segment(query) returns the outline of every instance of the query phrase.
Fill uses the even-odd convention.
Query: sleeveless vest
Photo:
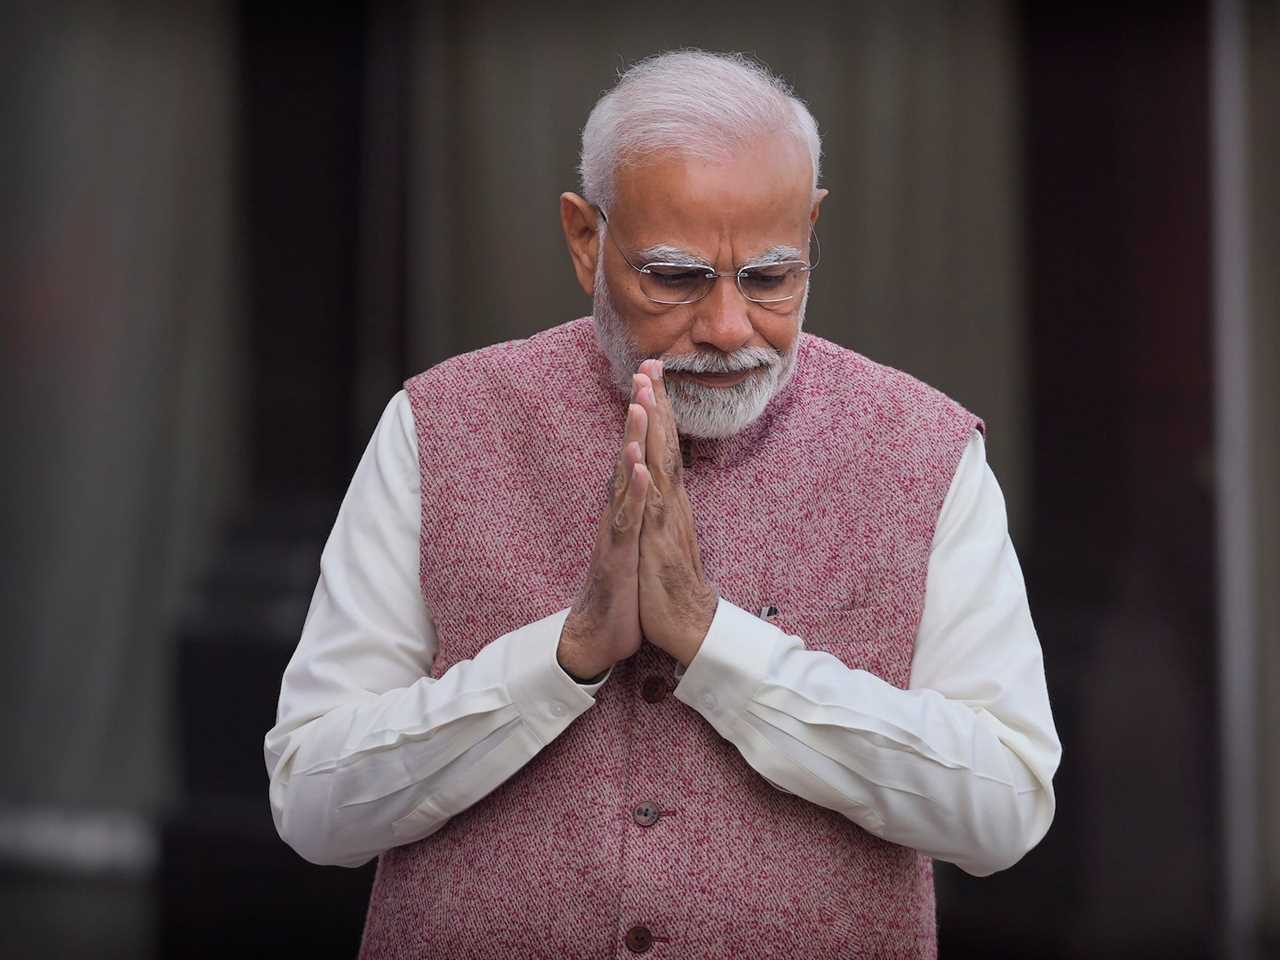
[[[843,815],[773,787],[694,710],[673,697],[675,659],[648,643],[616,667],[591,707],[517,773],[432,835],[382,854],[373,888],[360,956],[367,958],[624,959],[646,951],[654,959],[936,957],[936,923],[932,861],[912,849],[878,839]],[[853,667],[907,688],[936,519],[970,434],[983,421],[920,381],[814,335],[802,333],[793,376],[756,421],[732,438],[687,440],[685,480],[707,578],[723,598],[755,613],[772,604],[778,626]],[[422,484],[420,583],[439,638],[434,678],[505,633],[569,606],[586,571],[621,439],[626,400],[613,386],[589,317],[446,360],[405,382],[416,423]],[[644,827],[633,814],[644,803],[660,809],[658,820]]]

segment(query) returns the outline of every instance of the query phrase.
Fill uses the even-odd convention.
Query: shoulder
[[[958,434],[966,442],[973,429],[985,434],[985,422],[947,394],[904,371],[876,361],[854,350],[814,334],[802,333],[802,342],[797,362],[797,379],[802,381],[803,391],[827,398],[837,405],[836,411],[861,418],[871,418],[901,430],[941,431],[951,436]]]
[[[484,392],[485,387],[506,379],[526,364],[557,363],[563,356],[584,353],[593,347],[595,334],[590,316],[580,318],[539,331],[526,338],[517,338],[488,345],[446,358],[406,380],[403,385],[411,400],[420,397],[437,385],[454,385],[459,378],[466,378],[473,391]]]

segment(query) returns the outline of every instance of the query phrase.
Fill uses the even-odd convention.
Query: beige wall
[[[419,368],[454,353],[545,328],[590,311],[572,276],[558,227],[557,196],[576,185],[578,134],[592,105],[619,68],[643,56],[679,45],[751,52],[789,78],[813,109],[824,135],[824,183],[831,191],[819,223],[824,262],[816,275],[805,328],[907,371],[951,394],[988,420],[990,459],[1007,495],[1016,542],[1028,536],[1026,374],[1022,311],[1016,43],[1008,4],[847,3],[813,0],[794,18],[776,3],[637,4],[613,8],[605,19],[589,4],[565,4],[526,15],[493,0],[423,14],[418,25],[413,162],[421,173],[411,215],[411,362]]]

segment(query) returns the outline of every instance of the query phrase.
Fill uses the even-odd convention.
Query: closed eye
[[[708,270],[674,265],[651,265],[644,266],[641,270],[663,285],[677,286],[700,282],[707,278]]]
[[[759,288],[767,288],[779,286],[787,281],[789,274],[789,270],[771,267],[769,268],[761,268],[743,271],[742,276],[743,282]]]

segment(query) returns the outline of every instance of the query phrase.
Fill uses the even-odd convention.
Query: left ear
[[[824,188],[814,190],[814,199],[809,217],[811,225],[816,223],[819,216],[821,203],[830,192]]]
[[[576,193],[566,192],[560,196],[561,223],[574,271],[581,287],[588,296],[593,296],[597,257],[601,255],[599,236],[597,212],[588,202]]]

